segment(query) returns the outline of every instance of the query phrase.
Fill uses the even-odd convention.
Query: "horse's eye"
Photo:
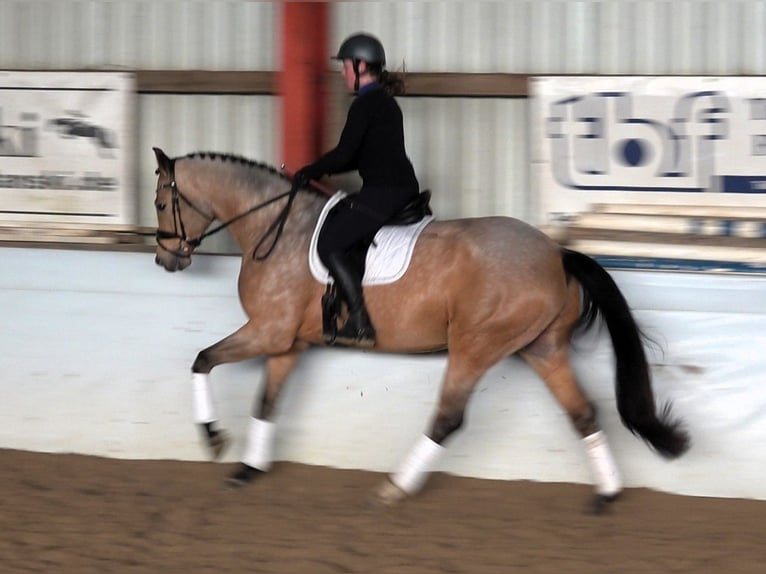
[[[159,168],[157,168],[154,173],[156,174],[154,175],[159,175],[160,171],[159,173]]]
[[[164,203],[155,203],[157,211],[164,211],[166,207],[166,204]]]

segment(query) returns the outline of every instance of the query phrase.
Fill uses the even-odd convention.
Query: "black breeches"
[[[393,216],[415,197],[417,190],[399,189],[364,188],[359,193],[340,202],[331,210],[319,234],[317,245],[319,258],[326,264],[327,255],[334,253],[344,255],[360,243],[370,244],[378,230]]]

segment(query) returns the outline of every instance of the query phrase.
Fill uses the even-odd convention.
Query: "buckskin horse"
[[[595,483],[593,509],[599,511],[623,490],[620,474],[593,408],[577,382],[569,360],[570,347],[577,330],[590,327],[599,317],[606,325],[615,354],[617,408],[624,426],[664,457],[674,458],[686,452],[690,441],[681,421],[672,415],[669,404],[656,405],[641,332],[624,297],[607,271],[590,256],[564,248],[530,224],[509,217],[483,217],[429,222],[416,242],[410,264],[403,276],[392,283],[365,287],[365,298],[378,335],[374,350],[397,353],[424,353],[447,350],[448,359],[433,420],[406,457],[374,493],[373,500],[387,507],[419,492],[444,449],[445,440],[463,425],[465,407],[479,380],[495,363],[517,353],[544,381],[582,438]],[[311,238],[328,197],[310,188],[295,190],[289,178],[275,168],[233,155],[205,152],[170,158],[159,148],[154,148],[158,168],[155,204],[158,219],[156,263],[171,272],[188,268],[194,250],[208,235],[227,228],[243,252],[237,290],[248,321],[233,333],[199,352],[192,366],[192,391],[195,421],[213,458],[219,457],[228,440],[217,419],[208,377],[215,366],[265,356],[265,379],[262,395],[254,407],[240,464],[226,481],[240,486],[271,469],[275,424],[270,420],[281,388],[304,350],[323,343],[322,298],[326,285],[313,277],[308,263]]]

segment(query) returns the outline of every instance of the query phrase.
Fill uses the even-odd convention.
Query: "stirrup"
[[[335,334],[335,344],[368,348],[375,346],[376,342],[376,332],[370,321],[369,316],[365,310],[361,309],[358,316],[350,315],[346,322]]]
[[[371,348],[375,346],[376,340],[374,331],[370,332],[364,331],[359,331],[350,334],[344,333],[342,328],[335,337],[333,344],[366,348]]]

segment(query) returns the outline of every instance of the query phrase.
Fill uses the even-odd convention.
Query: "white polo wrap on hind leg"
[[[583,438],[591,465],[596,483],[596,492],[601,495],[608,496],[612,496],[618,494],[622,488],[621,478],[612,454],[603,431],[598,431],[588,436]]]
[[[413,494],[421,489],[434,465],[446,449],[423,434],[397,471],[391,477],[392,483],[408,494]]]
[[[248,432],[245,450],[242,460],[244,464],[262,471],[268,471],[271,467],[273,460],[273,450],[275,430],[275,423],[268,421],[251,417]]]
[[[217,420],[214,407],[213,400],[212,391],[210,387],[208,374],[202,373],[192,373],[193,408],[194,422],[201,424],[210,423]]]

